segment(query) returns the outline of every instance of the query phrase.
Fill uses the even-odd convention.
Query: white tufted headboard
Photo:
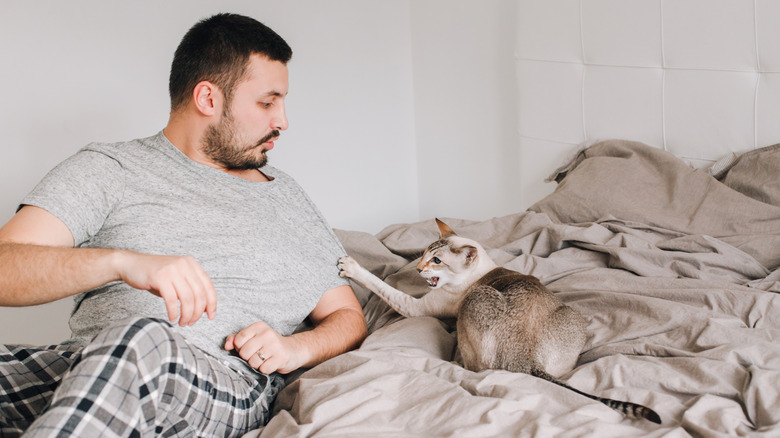
[[[598,139],[621,138],[640,141],[669,151],[698,167],[706,166],[732,152],[739,152],[780,142],[780,25],[780,0],[519,0],[517,37],[518,113],[523,169],[540,177],[538,168],[550,169],[576,145]],[[538,186],[531,191],[539,192],[552,190]]]

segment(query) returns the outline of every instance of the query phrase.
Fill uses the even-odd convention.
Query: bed
[[[588,340],[575,369],[564,377],[571,385],[596,395],[643,404],[659,412],[663,425],[627,418],[603,405],[538,378],[496,370],[473,373],[460,366],[453,323],[428,317],[402,318],[359,284],[353,284],[364,306],[370,334],[361,347],[293,377],[279,396],[272,420],[254,436],[599,436],[780,436],[780,183],[780,145],[755,150],[716,166],[718,180],[709,170],[694,169],[670,153],[641,143],[617,140],[600,142],[585,148],[551,177],[559,180],[556,191],[525,211],[484,221],[445,219],[459,234],[480,241],[499,265],[536,276],[562,299],[582,313],[588,322]],[[391,225],[376,235],[351,231],[337,231],[348,253],[382,279],[416,296],[428,288],[415,269],[415,260],[439,233],[432,219],[416,223]]]
[[[587,319],[587,342],[575,369],[563,377],[570,385],[595,395],[642,404],[661,414],[662,425],[627,418],[600,403],[538,378],[499,370],[470,373],[460,365],[454,322],[427,318],[403,318],[363,287],[355,283],[370,333],[360,348],[289,377],[267,426],[246,437],[518,436],[671,437],[780,436],[780,155],[780,38],[772,19],[780,12],[777,1],[694,0],[626,2],[622,0],[518,0],[517,49],[518,171],[521,175],[518,195],[529,208],[486,220],[442,217],[460,235],[479,241],[499,265],[535,276]],[[417,297],[428,288],[415,269],[415,261],[438,235],[432,216],[416,223],[390,224],[377,234],[336,230],[348,253],[380,278]]]

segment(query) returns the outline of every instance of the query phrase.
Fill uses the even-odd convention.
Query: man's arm
[[[311,367],[337,355],[358,347],[365,337],[367,332],[365,320],[362,310],[350,286],[345,285],[326,291],[309,317],[315,325],[312,330],[298,333],[286,337],[280,335],[263,322],[255,323],[236,334],[230,335],[224,347],[229,350],[235,349],[251,366],[266,374],[278,372],[285,374],[302,367]]]
[[[101,249],[75,248],[72,234],[66,225],[54,215],[38,207],[24,206],[0,231],[0,306],[25,306],[50,302],[92,289],[113,281],[123,281],[133,287],[148,291],[163,298],[171,321],[175,321],[178,316],[180,325],[193,324],[205,312],[213,319],[216,309],[216,294],[209,278],[196,261],[189,257],[161,256],[141,254],[128,251]]]

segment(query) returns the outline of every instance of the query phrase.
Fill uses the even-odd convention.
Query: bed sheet
[[[563,378],[571,385],[591,394],[643,404],[660,413],[663,425],[628,419],[604,405],[537,378],[496,369],[473,373],[460,367],[453,322],[427,318],[402,318],[358,284],[353,285],[364,308],[370,334],[362,346],[293,377],[279,396],[270,424],[247,436],[378,436],[595,436],[604,437],[657,436],[780,436],[780,206],[772,204],[772,186],[759,183],[744,192],[684,163],[669,153],[638,143],[609,140],[586,148],[555,174],[560,184],[554,193],[524,212],[483,221],[444,218],[458,234],[480,241],[499,265],[535,276],[586,318],[588,339],[575,369]],[[433,219],[417,223],[391,225],[376,235],[336,230],[348,253],[374,273],[400,289],[419,296],[428,287],[415,271],[415,261],[438,234]],[[732,180],[760,179],[760,172],[735,166],[720,176],[723,181],[733,169]],[[780,148],[765,148],[764,164],[778,156]],[[755,195],[755,186],[771,196]]]

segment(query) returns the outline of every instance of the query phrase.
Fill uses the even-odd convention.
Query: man
[[[221,13],[198,23],[185,35],[174,56],[170,75],[171,113],[167,126],[158,135],[125,143],[89,145],[54,169],[22,202],[17,214],[0,230],[0,306],[26,306],[75,295],[70,341],[48,348],[0,347],[0,435],[61,436],[238,436],[267,422],[270,405],[283,383],[280,375],[316,364],[359,345],[366,333],[364,316],[351,288],[339,277],[335,264],[344,251],[316,208],[291,178],[266,164],[266,156],[287,124],[284,101],[288,90],[287,64],[293,52],[275,32],[249,17]],[[314,325],[312,331],[293,332],[307,316]]]

